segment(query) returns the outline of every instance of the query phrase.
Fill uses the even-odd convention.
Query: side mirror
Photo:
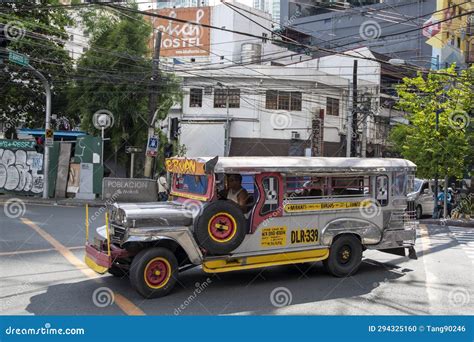
[[[423,193],[425,194],[429,194],[429,189],[424,189]]]

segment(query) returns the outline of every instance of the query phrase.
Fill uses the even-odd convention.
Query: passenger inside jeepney
[[[238,205],[245,214],[249,211],[249,201],[252,200],[249,195],[247,191],[243,188],[242,183],[242,176],[239,174],[227,174],[225,180],[225,186],[224,190],[219,192],[218,198],[222,199],[224,198],[228,200],[232,201]]]
[[[307,181],[303,184],[303,196],[306,197],[310,196],[313,197],[317,196],[321,196],[323,195],[321,178],[317,177],[313,177],[311,180]]]

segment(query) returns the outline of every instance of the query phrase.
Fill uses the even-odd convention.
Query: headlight
[[[115,221],[119,224],[125,224],[126,222],[126,217],[125,213],[122,209],[118,209],[115,214]]]

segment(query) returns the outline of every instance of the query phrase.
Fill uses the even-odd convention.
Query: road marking
[[[22,222],[31,228],[47,241],[69,262],[83,273],[89,278],[93,280],[98,282],[102,282],[97,273],[96,273],[89,268],[66,247],[63,245],[51,235],[42,229],[36,224],[30,220],[26,218],[21,218]],[[129,300],[120,294],[114,291],[115,304],[116,303],[118,307],[128,315],[146,315],[143,311]]]
[[[474,264],[474,232],[467,228],[448,226],[450,232],[452,237],[457,241],[462,249],[468,256]]]
[[[23,254],[29,254],[45,252],[56,251],[58,251],[54,248],[50,248],[46,249],[26,250],[15,251],[11,252],[2,252],[1,251],[0,256],[5,256]],[[84,246],[74,246],[72,247],[66,247],[67,249],[72,250],[80,249],[84,249]]]
[[[424,224],[420,224],[419,227],[420,235],[420,239],[422,247],[422,258],[426,276],[426,282],[425,286],[427,293],[429,302],[428,307],[429,312],[431,312],[431,307],[432,303],[441,303],[441,299],[442,295],[438,289],[437,291],[437,284],[439,284],[438,278],[429,270],[428,265],[428,256],[431,245],[431,243],[427,226]]]

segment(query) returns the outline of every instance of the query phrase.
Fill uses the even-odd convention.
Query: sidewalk
[[[26,204],[32,204],[49,205],[53,206],[57,205],[64,206],[83,207],[87,204],[91,207],[100,207],[105,205],[107,201],[100,199],[88,200],[84,200],[72,198],[66,198],[56,199],[54,198],[44,199],[40,197],[30,196],[25,196],[10,194],[0,194],[0,204],[2,204],[9,200],[14,199],[22,200],[21,201]]]
[[[418,221],[421,223],[419,224],[431,224],[448,226],[467,227],[474,228],[474,221],[472,218],[468,221],[464,219],[462,221],[461,219],[457,220],[447,219],[448,220],[438,219],[422,219]]]

